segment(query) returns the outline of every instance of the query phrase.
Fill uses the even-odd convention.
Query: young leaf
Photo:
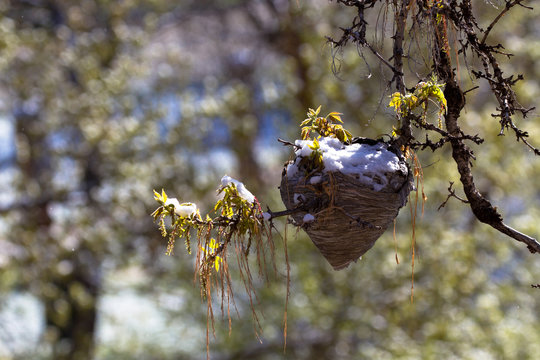
[[[163,206],[162,206],[158,208],[150,215],[154,218],[154,221],[157,220],[158,217],[162,214],[164,210]]]
[[[305,127],[302,129],[301,138],[303,140],[307,140],[309,137],[310,129],[309,127]]]
[[[159,200],[161,198],[159,194],[155,189],[153,189],[154,197],[155,200]]]
[[[396,92],[391,95],[391,100],[389,104],[390,107],[394,107],[396,111],[397,112],[398,112],[401,106],[402,102],[402,97],[401,93],[397,92]]]
[[[162,201],[165,202],[167,201],[167,196],[163,188],[162,191]]]
[[[312,143],[313,144],[308,144],[308,147],[313,150],[318,150],[320,147],[318,140],[315,138]]]
[[[332,112],[327,115],[327,119],[329,117],[331,119],[338,122],[343,123],[342,119],[341,121],[341,115],[343,114],[336,112]]]
[[[344,143],[346,140],[346,136],[343,130],[344,129],[338,129],[336,132],[336,136],[340,141]]]
[[[223,200],[221,199],[217,201],[215,206],[214,209],[215,210],[217,210],[222,207],[223,203]]]
[[[301,127],[306,125],[312,121],[312,119],[308,118],[304,120],[300,125]]]

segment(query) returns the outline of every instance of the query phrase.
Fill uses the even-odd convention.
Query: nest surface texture
[[[283,202],[288,210],[295,210],[292,215],[295,224],[303,228],[323,255],[335,270],[346,268],[351,262],[355,261],[372,247],[398,214],[400,208],[405,205],[412,186],[412,178],[410,169],[400,153],[382,142],[374,145],[375,140],[362,140],[366,146],[372,146],[374,153],[378,154],[390,150],[400,165],[391,171],[375,173],[359,170],[355,173],[323,170],[307,173],[302,167],[302,153],[301,149],[296,151],[296,158],[287,164],[283,172],[280,191]],[[343,145],[343,151],[351,152],[350,145]],[[376,155],[371,161],[379,161]],[[366,151],[364,147],[362,157]]]

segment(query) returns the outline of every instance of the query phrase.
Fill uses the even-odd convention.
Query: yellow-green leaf
[[[221,199],[217,201],[215,206],[214,209],[215,210],[217,210],[222,206],[223,202]]]
[[[167,195],[164,190],[163,188],[162,191],[162,201],[165,202],[167,201]]]
[[[307,140],[309,137],[310,129],[308,127],[304,127],[302,130],[301,135],[301,139],[303,140]]]
[[[313,149],[311,150],[316,150],[320,148],[320,145],[317,139],[318,138],[315,138],[312,143],[313,144],[308,144],[309,148]]]
[[[217,256],[216,257],[214,262],[214,266],[216,270],[217,271],[219,272],[220,265],[219,264],[221,260],[221,257]]]
[[[302,126],[300,127],[307,125],[310,121],[311,123],[312,119],[308,118],[306,119],[302,122],[300,126]]]
[[[401,107],[402,99],[402,95],[398,92],[396,92],[391,95],[391,100],[389,104],[390,107],[394,107],[396,110],[396,111]]]
[[[327,117],[328,117],[335,121],[342,123],[344,122],[341,119],[341,115],[343,114],[336,112],[332,112],[327,115]]]

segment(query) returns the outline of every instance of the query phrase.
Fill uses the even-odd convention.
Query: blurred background
[[[211,209],[220,177],[226,173],[241,180],[271,210],[283,210],[278,191],[282,165],[292,154],[275,139],[295,140],[308,107],[344,113],[345,126],[355,135],[375,138],[390,133],[395,118],[387,107],[390,75],[371,56],[352,45],[337,53],[327,44],[325,36],[340,37],[339,27],[348,27],[355,12],[325,0],[216,0],[0,0],[0,359],[206,359],[206,308],[193,281],[193,258],[179,245],[174,256],[165,256],[166,243],[149,215],[156,207],[151,190],[164,188],[170,196],[197,203],[203,214]],[[436,153],[420,152],[427,200],[424,215],[416,221],[416,257],[414,265],[414,300],[411,304],[411,219],[409,206],[402,209],[396,223],[396,244],[390,229],[364,257],[346,270],[334,272],[304,233],[289,226],[287,243],[291,273],[287,349],[283,354],[283,315],[285,307],[286,275],[282,237],[275,236],[277,273],[266,280],[255,278],[262,332],[260,342],[255,336],[248,301],[237,287],[231,334],[226,321],[217,316],[215,338],[211,337],[211,359],[534,359],[540,352],[540,290],[530,286],[540,282],[540,258],[529,253],[525,246],[475,221],[468,206],[454,199],[439,211],[450,181],[460,182],[448,146]],[[509,225],[539,239],[540,161],[511,135],[501,137],[497,121],[490,116],[496,104],[485,83],[467,97],[468,105],[462,119],[466,130],[487,140],[474,148],[478,158],[473,169],[480,189],[499,207]],[[502,42],[515,57],[500,60],[507,74],[522,73],[526,78],[517,85],[519,98],[525,106],[537,106],[540,93],[540,25],[537,12],[515,7],[492,32],[491,42]],[[385,9],[373,11],[368,21],[380,31],[371,38],[381,49],[391,45],[381,31],[392,26]],[[485,28],[504,6],[503,1],[478,1],[479,24]],[[532,144],[540,146],[540,123],[536,113],[517,123],[531,134]],[[410,60],[406,86],[413,87],[430,66]],[[429,55],[422,36],[407,44],[418,60]],[[474,85],[463,61],[460,75],[464,90]],[[283,220],[275,225],[284,233]],[[526,3],[539,8],[538,0]]]

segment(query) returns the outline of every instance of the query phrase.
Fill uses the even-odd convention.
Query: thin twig
[[[534,8],[525,6],[520,3],[524,0],[517,0],[510,2],[506,2],[506,6],[490,24],[487,28],[482,39],[480,43],[484,45],[490,32],[496,24],[510,9],[516,5],[519,5],[528,9],[532,10]]]
[[[276,212],[271,211],[268,206],[266,211],[270,216],[268,220],[270,221],[275,218],[285,216],[291,215],[298,212],[304,212],[316,205],[318,202],[315,198],[314,200],[305,202],[294,208]]]
[[[474,87],[463,92],[463,95],[467,94],[467,93],[477,89],[480,87],[478,86],[474,86]]]
[[[469,201],[460,197],[456,195],[454,190],[452,189],[454,182],[450,182],[450,184],[448,188],[449,193],[446,200],[438,207],[438,211],[446,205],[450,198],[454,197],[455,198],[468,205]]]
[[[297,150],[301,148],[302,147],[288,141],[284,140],[280,138],[278,138],[277,141],[281,143],[285,146],[292,146]]]
[[[367,47],[373,54],[387,66],[391,69],[395,77],[396,76],[401,77],[404,75],[402,71],[399,70],[391,64],[374,49],[372,45],[367,42],[366,41],[363,45]]]
[[[295,209],[279,211],[278,212],[274,212],[269,209],[267,209],[267,212],[270,216],[269,220],[279,217],[291,215],[298,212],[303,211],[299,208],[295,208]]]
[[[382,226],[374,225],[367,221],[362,220],[358,217],[355,217],[349,214],[346,210],[341,207],[334,206],[333,208],[340,210],[348,217],[353,221],[354,221],[360,226],[363,228],[375,229],[380,230]]]

